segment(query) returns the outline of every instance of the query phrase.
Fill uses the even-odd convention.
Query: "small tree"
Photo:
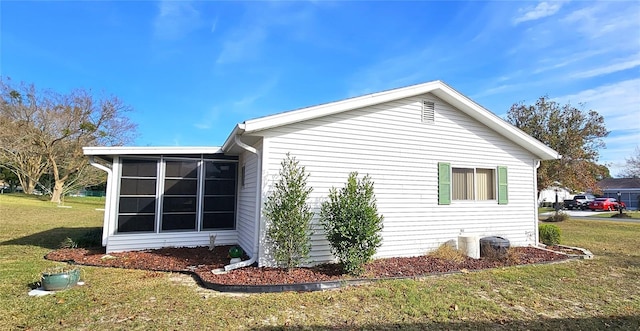
[[[339,191],[334,188],[330,189],[329,200],[324,202],[321,207],[320,221],[323,226],[333,254],[339,259],[347,273],[358,275],[363,272],[364,264],[368,262],[382,243],[381,235],[383,216],[378,214],[374,192],[373,183],[368,175],[360,180],[357,172],[352,172],[349,176],[346,186]]]
[[[312,192],[312,188],[308,188],[306,182],[309,175],[305,172],[305,168],[300,166],[298,161],[287,153],[286,158],[282,161],[278,180],[275,184],[275,189],[265,202],[265,215],[269,222],[266,235],[271,244],[276,262],[280,265],[290,269],[303,263],[308,257],[311,247],[311,221],[313,214],[306,202],[310,193]]]

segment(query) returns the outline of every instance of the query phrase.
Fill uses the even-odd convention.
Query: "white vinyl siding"
[[[256,191],[258,188],[257,182],[258,158],[255,154],[249,152],[245,152],[240,155],[240,165],[244,170],[244,185],[239,185],[236,228],[238,232],[238,244],[242,247],[249,256],[253,256],[255,232],[255,222],[257,222],[256,213]]]
[[[427,94],[270,129],[260,132],[269,148],[264,158],[263,200],[272,188],[274,176],[278,174],[280,163],[287,152],[296,157],[310,175],[308,183],[313,189],[309,202],[316,213],[316,224],[311,255],[314,262],[331,261],[332,257],[321,228],[317,223],[320,205],[326,198],[331,187],[342,188],[350,171],[358,171],[360,175],[369,174],[373,180],[379,212],[384,215],[383,244],[376,256],[381,257],[421,255],[462,234],[483,236],[498,235],[509,239],[513,245],[527,245],[535,240],[535,219],[533,155],[489,128],[430,94]],[[440,162],[448,162],[452,167],[476,169],[495,169],[499,165],[509,168],[509,205],[499,205],[494,201],[454,201],[439,205],[438,168]],[[425,126],[422,122],[424,98],[435,101],[434,125]]]

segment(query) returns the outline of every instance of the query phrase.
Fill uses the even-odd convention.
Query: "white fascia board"
[[[385,91],[344,100],[281,113],[246,121],[238,125],[227,139],[222,150],[227,150],[233,143],[232,137],[237,134],[251,133],[317,118],[351,110],[428,93],[433,94],[519,145],[538,157],[542,160],[549,160],[562,158],[559,153],[545,145],[481,106],[441,81],[437,80],[425,83],[392,90]]]
[[[246,133],[250,133],[316,118],[322,117],[346,111],[400,99],[430,92],[440,86],[443,82],[437,81],[430,82],[376,93],[329,103],[300,109],[246,121],[244,129]]]
[[[473,118],[504,136],[527,150],[537,156],[542,160],[556,160],[562,157],[558,152],[514,126],[490,111],[481,106],[446,84],[442,83],[442,85],[439,89],[432,92],[432,93]]]
[[[228,151],[232,148],[235,143],[234,137],[237,135],[242,135],[245,131],[245,124],[243,123],[238,123],[234,128],[230,134],[225,141],[221,148],[222,151]]]
[[[166,146],[152,146],[136,147],[114,146],[112,147],[83,147],[83,151],[85,155],[103,156],[110,155],[150,155],[173,154],[209,154],[222,153],[221,147],[202,147],[198,146],[194,147]]]

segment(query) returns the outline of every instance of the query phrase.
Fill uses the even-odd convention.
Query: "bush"
[[[570,218],[569,214],[562,212],[557,212],[559,213],[555,213],[551,216],[544,220],[547,222],[560,222],[568,220]]]
[[[351,172],[345,187],[339,190],[332,188],[329,194],[329,200],[322,203],[320,221],[323,226],[333,254],[342,263],[345,272],[355,275],[361,274],[364,270],[364,265],[371,259],[382,242],[381,232],[383,216],[378,215],[373,185],[368,175],[360,180],[357,172]]]
[[[275,189],[265,202],[265,216],[269,222],[266,234],[273,250],[274,258],[279,265],[289,269],[298,266],[308,258],[311,247],[311,221],[313,214],[306,202],[312,189],[307,187],[306,181],[309,175],[305,173],[305,168],[299,166],[299,162],[287,154],[285,159],[281,163],[281,168],[278,180],[275,184]]]
[[[557,225],[549,224],[539,224],[539,235],[540,241],[546,245],[556,245],[560,243],[561,232],[559,227]]]

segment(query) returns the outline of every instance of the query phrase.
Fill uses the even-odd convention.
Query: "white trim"
[[[126,146],[114,146],[110,147],[83,147],[83,151],[85,155],[129,155],[133,154],[138,155],[150,155],[173,154],[209,154],[222,153],[221,147],[205,147],[197,146],[199,147],[158,146],[130,147]]]
[[[376,93],[325,104],[291,111],[254,119],[238,124],[222,146],[222,150],[228,151],[233,143],[232,136],[238,135],[249,134],[273,128],[356,109],[428,93],[432,94],[448,103],[524,148],[541,159],[545,160],[562,158],[559,153],[499,117],[468,98],[441,81],[434,81],[425,83]]]

